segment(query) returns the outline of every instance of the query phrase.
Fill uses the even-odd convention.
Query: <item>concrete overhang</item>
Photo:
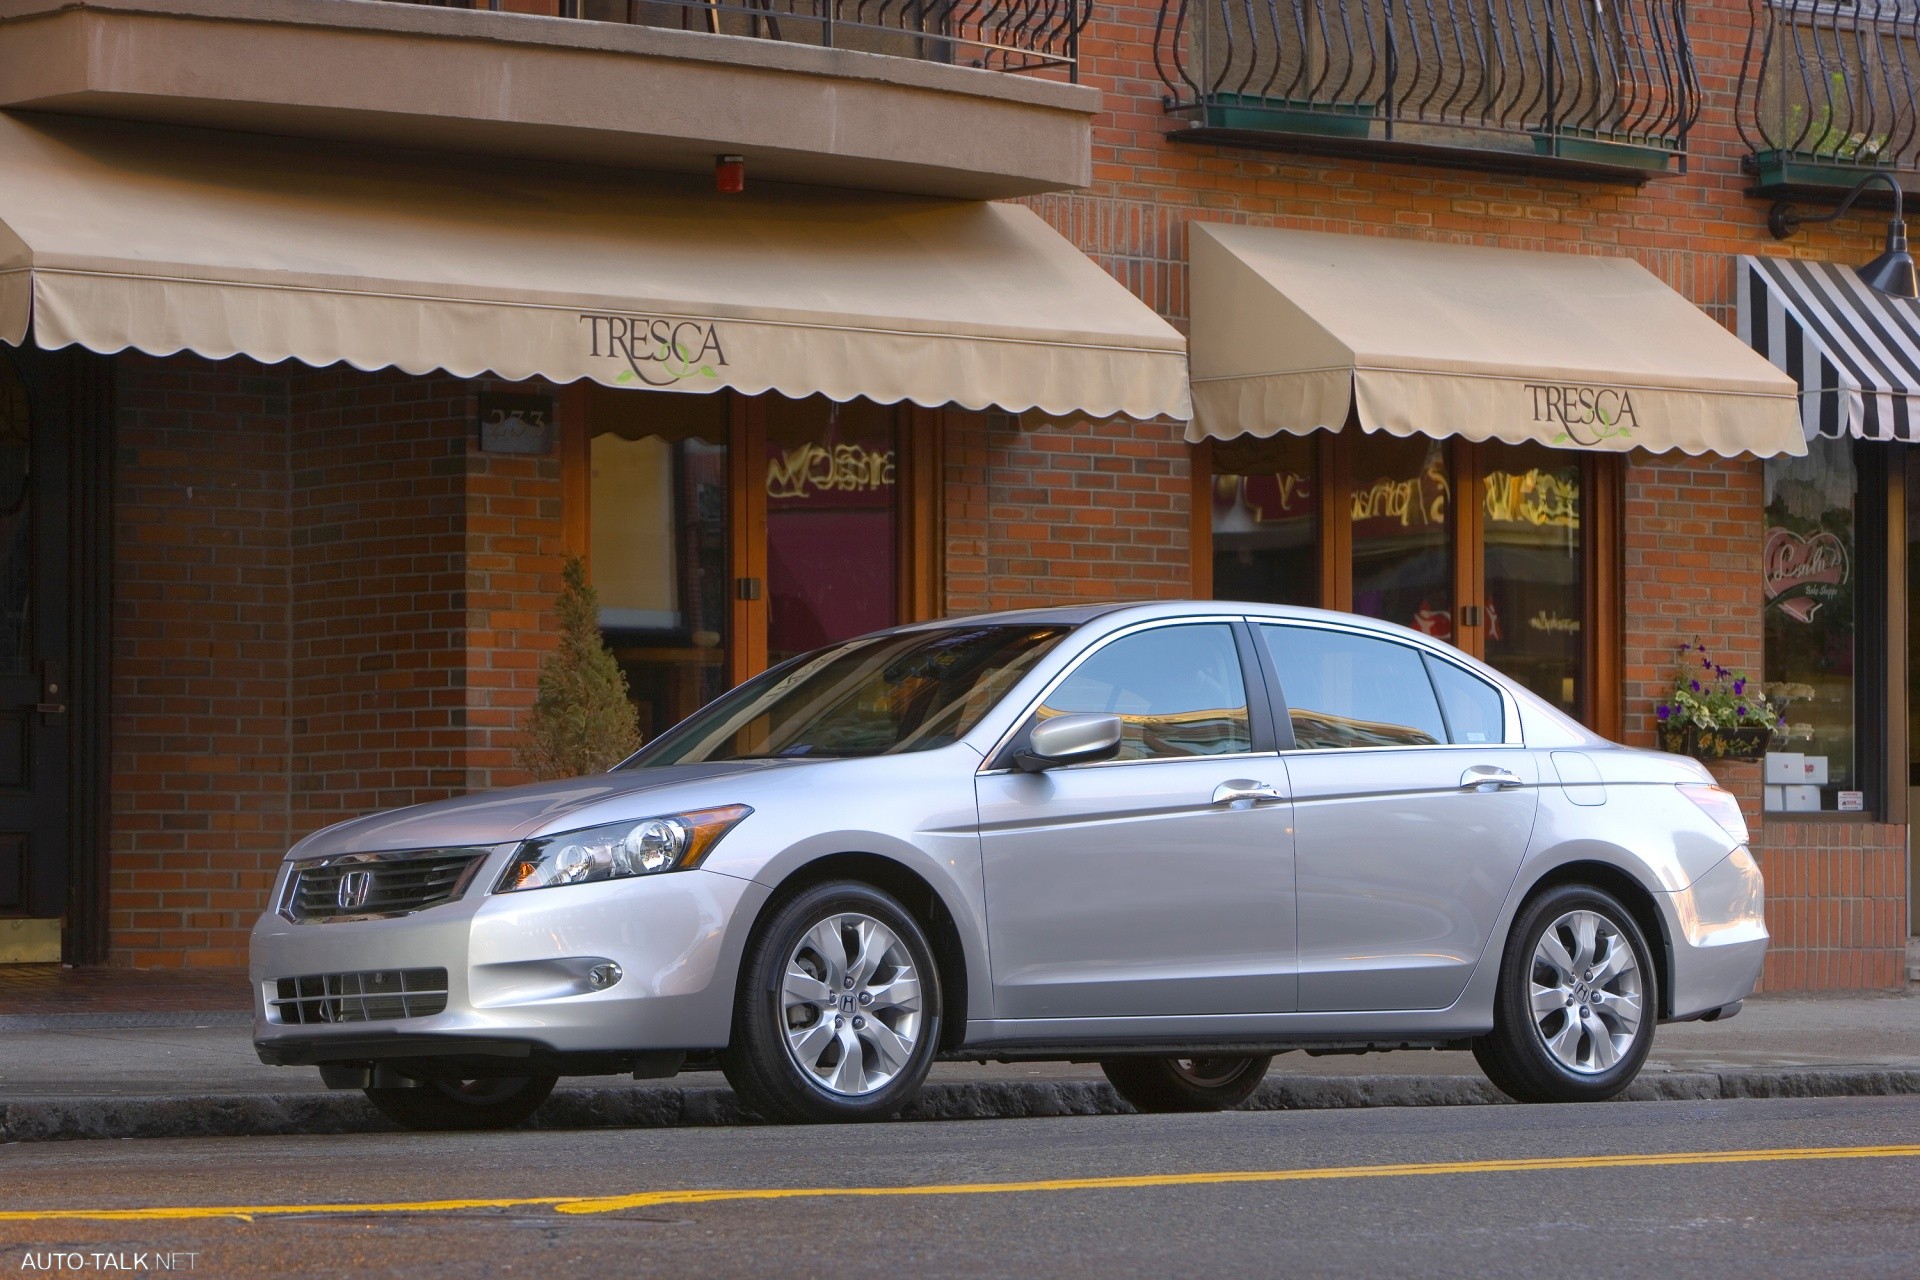
[[[618,167],[703,172],[721,152],[746,156],[749,179],[979,199],[996,199],[1085,186],[1091,178],[1090,128],[1100,95],[1086,86],[907,58],[702,32],[367,0],[0,0],[0,107]]]

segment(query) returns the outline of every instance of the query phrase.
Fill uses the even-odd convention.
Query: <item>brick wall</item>
[[[1124,421],[1023,426],[1017,418],[1000,414],[953,414],[946,432],[945,515],[947,537],[946,612],[953,614],[1091,600],[1179,598],[1192,594],[1189,537],[1190,452],[1177,423]]]
[[[464,545],[466,444],[470,399],[465,382],[449,378],[414,378],[392,371],[370,374],[337,367],[290,374],[290,616],[292,828],[296,837],[342,818],[459,793],[466,781],[457,761],[465,745]]]
[[[248,929],[264,905],[278,859],[293,840],[347,816],[524,780],[510,765],[514,714],[532,700],[539,654],[552,643],[550,613],[559,573],[559,477],[557,460],[479,455],[470,444],[478,383],[441,377],[125,355],[116,362],[119,402],[111,918],[114,962],[156,967],[244,965]]]
[[[287,396],[284,378],[248,362],[160,361],[130,354],[117,359],[117,484],[114,608],[110,927],[116,960],[161,967],[244,964],[245,926],[264,899],[273,861],[288,842],[290,704]]]
[[[512,763],[519,718],[534,703],[540,659],[558,642],[553,603],[560,590],[564,552],[561,519],[561,476],[559,459],[468,453],[465,459],[465,685],[467,729],[464,788],[471,791],[529,781]],[[531,384],[512,386],[517,393],[553,389]]]

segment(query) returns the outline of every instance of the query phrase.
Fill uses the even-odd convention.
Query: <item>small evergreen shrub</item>
[[[587,580],[582,557],[569,554],[564,567],[563,588],[555,604],[562,630],[559,646],[542,661],[535,703],[526,717],[515,751],[516,763],[540,781],[603,772],[640,746],[636,709],[629,700],[627,680],[598,632],[598,594]]]

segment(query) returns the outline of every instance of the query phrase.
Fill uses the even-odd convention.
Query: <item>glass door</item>
[[[1445,440],[1372,434],[1354,437],[1351,447],[1349,517],[1351,521],[1352,612],[1406,625],[1440,639],[1455,640],[1454,483]]]
[[[1484,576],[1483,659],[1576,719],[1586,705],[1585,660],[1587,597],[1582,524],[1583,468],[1579,454],[1533,445],[1487,444],[1478,449]]]
[[[765,469],[768,662],[772,664],[826,644],[892,625],[898,619],[898,450],[894,408],[863,401],[841,403],[814,397],[799,401],[769,397],[766,409]]]
[[[729,413],[725,397],[622,392],[595,399],[589,438],[589,534],[591,577],[600,597],[602,632],[626,675],[646,741],[728,688],[729,599]]]

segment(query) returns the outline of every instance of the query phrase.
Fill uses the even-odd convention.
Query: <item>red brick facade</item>
[[[117,535],[111,925],[115,959],[138,966],[243,966],[248,929],[263,905],[280,852],[301,835],[350,816],[512,782],[511,739],[516,711],[530,703],[559,569],[559,474],[556,460],[481,456],[470,446],[479,383],[379,372],[121,356],[118,369],[120,476]]]
[[[479,383],[452,377],[117,356],[119,469],[113,698],[112,935],[117,962],[156,967],[240,965],[276,861],[291,840],[343,816],[521,780],[510,758],[516,715],[530,703],[564,545],[559,461],[479,454],[471,438]],[[1765,202],[1748,197],[1730,105],[1750,12],[1744,0],[1703,0],[1688,9],[1706,105],[1690,141],[1691,172],[1636,187],[1172,144],[1152,53],[1157,2],[1102,2],[1083,41],[1082,77],[1106,95],[1094,132],[1095,186],[1029,201],[1059,230],[1178,327],[1187,319],[1187,227],[1195,219],[1482,244],[1538,251],[1631,255],[1722,322],[1730,323],[1733,255],[1761,252],[1861,262],[1878,250],[1879,217],[1869,214],[1776,245],[1764,230]],[[1193,580],[1191,451],[1172,422],[1025,426],[1003,414],[948,414],[940,486],[945,612],[956,614],[1065,601],[1186,596]],[[1652,743],[1651,712],[1679,642],[1706,639],[1730,666],[1761,668],[1761,466],[1755,461],[1632,454],[1624,467],[1624,697],[1629,741]],[[1761,823],[1756,767],[1723,770],[1756,822],[1776,941],[1764,979],[1771,989],[1826,990],[1897,985],[1905,936],[1905,827],[1841,819]]]

